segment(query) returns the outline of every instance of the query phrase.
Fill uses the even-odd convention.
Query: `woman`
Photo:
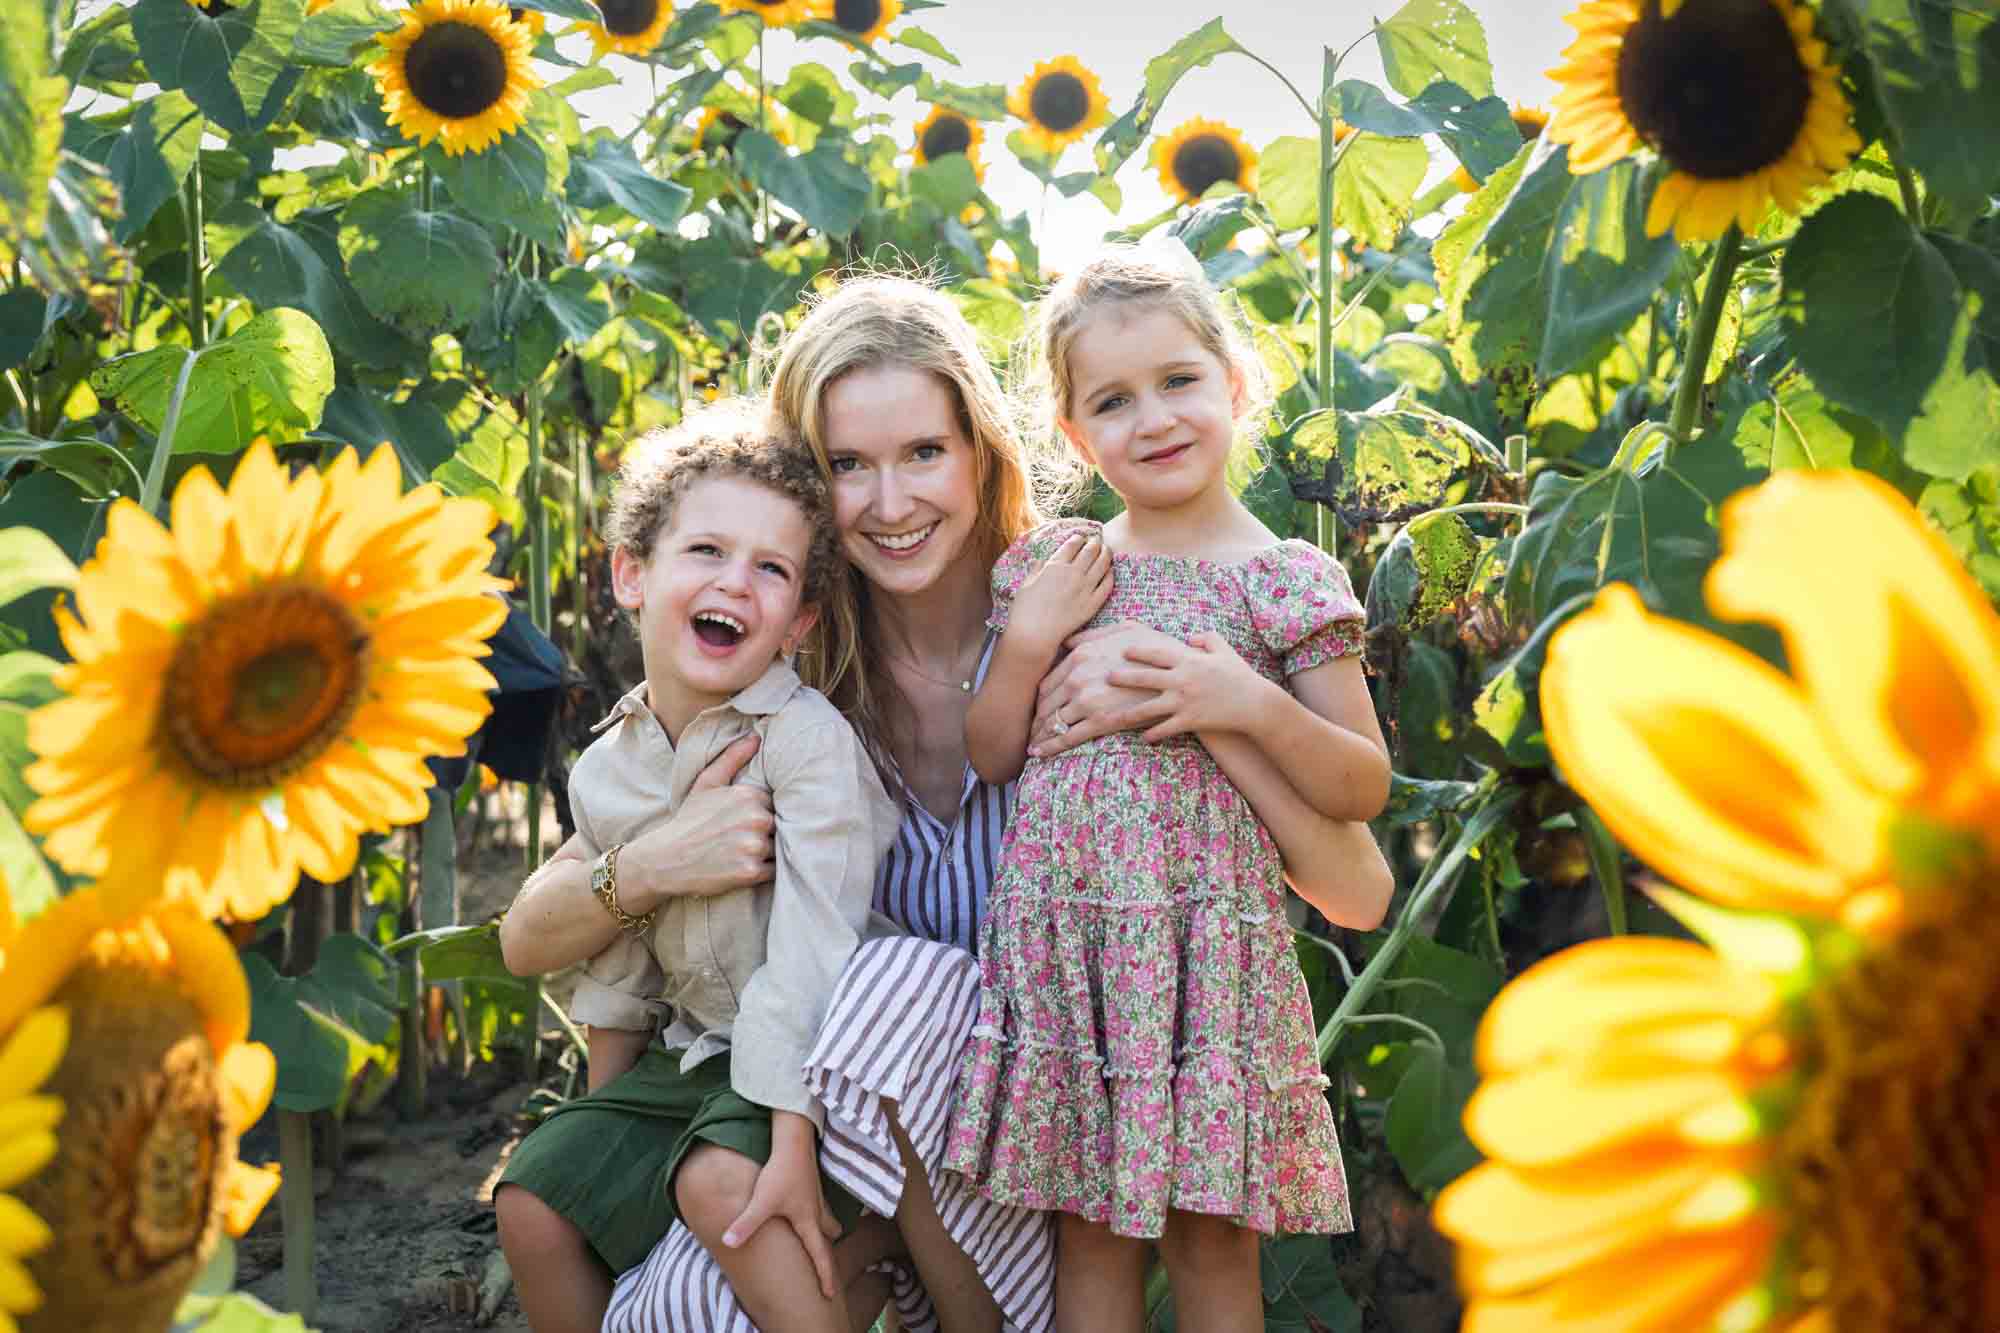
[[[899,1243],[863,1229],[834,1247],[843,1280],[892,1249],[908,1254],[892,1285],[908,1324],[947,1329],[1046,1328],[1053,1316],[1051,1234],[1044,1218],[991,1205],[931,1169],[941,1156],[950,1089],[978,1007],[973,951],[1013,791],[981,783],[967,761],[963,724],[972,689],[986,664],[991,565],[1008,543],[1041,521],[1036,479],[1055,470],[1034,466],[1011,427],[1006,402],[969,326],[947,297],[903,278],[867,277],[848,282],[816,307],[787,339],[773,376],[772,401],[811,445],[833,479],[837,523],[857,587],[861,624],[829,629],[830,640],[853,651],[801,658],[801,673],[842,705],[907,801],[898,841],[877,871],[876,907],[913,934],[862,946],[833,999],[808,1071],[829,1111],[821,1155],[829,1174],[879,1213],[894,1215]],[[683,1333],[750,1330],[717,1267],[687,1228],[676,1227],[645,1262],[611,1286],[568,1223],[518,1188],[497,1195],[502,1235],[529,1320],[539,1333],[585,1327],[611,1303],[606,1329]],[[619,900],[637,913],[674,894],[714,892],[769,877],[770,811],[762,792],[726,785],[750,753],[745,742],[720,755],[675,818],[621,853]],[[560,852],[525,884],[501,934],[514,971],[550,971],[595,954],[618,929],[589,891],[587,867]],[[1153,720],[1151,693],[1114,689],[1106,680],[1130,643],[1153,632],[1137,626],[1083,637],[1045,685],[1033,735],[1054,749]],[[727,1229],[742,1237],[766,1219],[732,1212],[743,1200],[727,1192],[693,1224],[712,1247]],[[1366,827],[1328,823],[1320,873],[1372,864],[1351,852]],[[785,1217],[805,1239],[819,1220],[800,1210]],[[588,1266],[597,1282],[578,1288],[578,1268]]]

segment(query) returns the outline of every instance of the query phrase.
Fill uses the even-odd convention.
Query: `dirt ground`
[[[350,1119],[343,1128],[344,1160],[337,1175],[325,1168],[322,1144],[316,1190],[315,1249],[320,1309],[309,1325],[329,1333],[458,1333],[484,1327],[499,1333],[530,1333],[511,1291],[491,1325],[476,1325],[469,1310],[483,1267],[497,1247],[491,1192],[508,1156],[528,1125],[517,1113],[533,1087],[517,1060],[504,1058],[463,1075],[433,1067],[425,1116],[405,1122],[396,1110],[393,1093],[368,1115]],[[458,866],[463,921],[468,924],[489,920],[510,902],[523,877],[523,821],[501,812]],[[278,1310],[284,1308],[281,1211],[275,1200],[238,1245],[238,1284]],[[245,1141],[245,1157],[253,1162],[276,1158],[276,1132],[268,1119]],[[551,813],[545,820],[544,848],[558,846],[560,834]],[[566,999],[567,987],[555,980],[550,993]],[[544,1033],[556,1031],[544,1014]]]

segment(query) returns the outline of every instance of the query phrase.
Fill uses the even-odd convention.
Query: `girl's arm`
[[[587,1092],[593,1092],[633,1067],[653,1037],[652,1031],[630,1030],[590,1026],[586,1028],[588,1061]]]
[[[1227,731],[1198,733],[1204,745],[1273,836],[1293,890],[1336,925],[1370,931],[1381,923],[1394,892],[1393,875],[1367,823],[1329,818],[1306,803],[1269,757],[1245,733]]]
[[[1037,690],[1067,636],[1088,621],[1109,595],[1112,585],[1110,552],[1097,534],[1072,534],[1023,584],[1013,598],[1005,630],[996,646],[984,680],[969,707],[965,726],[968,757],[978,775],[990,785],[1003,785],[1018,776],[1026,762],[1030,725],[1036,709]]]

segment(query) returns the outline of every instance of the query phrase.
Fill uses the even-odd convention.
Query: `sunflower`
[[[1549,124],[1550,115],[1544,108],[1516,102],[1510,113],[1510,118],[1524,142],[1531,143],[1537,140]]]
[[[914,154],[918,164],[928,164],[953,154],[963,154],[972,166],[976,180],[983,183],[984,173],[980,153],[984,137],[983,125],[944,105],[934,105],[929,115],[915,126]]]
[[[40,1005],[16,1014],[14,1022],[0,1024],[0,1332],[15,1333],[14,1316],[31,1314],[43,1304],[43,1294],[21,1262],[45,1250],[55,1235],[45,1221],[10,1191],[44,1168],[57,1152],[56,1128],[65,1111],[60,1098],[38,1091],[58,1068],[68,1043],[69,1013],[60,1005]],[[17,936],[5,885],[0,880],[0,977],[6,977],[5,959]]]
[[[670,23],[674,12],[671,0],[596,0],[603,19],[602,23],[579,23],[570,30],[585,30],[593,42],[595,59],[614,52],[634,57],[643,56],[657,46]]]
[[[98,886],[72,893],[26,924],[0,968],[0,1024],[9,1052],[25,1041],[49,1052],[48,1014],[66,1016],[69,1041],[47,1078],[48,1091],[66,1108],[61,1136],[47,1167],[20,1186],[20,1203],[45,1222],[51,1243],[26,1265],[44,1303],[24,1324],[25,1333],[114,1328],[142,1333],[166,1329],[182,1293],[202,1268],[222,1231],[241,1236],[277,1189],[277,1172],[238,1161],[238,1137],[262,1114],[273,1093],[276,1065],[269,1048],[247,1041],[250,992],[238,957],[225,934],[183,902],[159,903],[148,914],[119,918]]]
[[[1839,1333],[1972,1333],[2000,1326],[2000,914],[2000,617],[1912,507],[1881,480],[1861,473],[1785,472],[1724,506],[1724,554],[1707,579],[1709,605],[1724,618],[1769,620],[1782,632],[1790,675],[1706,632],[1648,614],[1631,589],[1616,585],[1554,637],[1541,687],[1549,744],[1565,774],[1634,852],[1702,897],[1663,890],[1660,898],[1710,943],[1635,937],[1587,942],[1535,966],[1504,989],[1482,1022],[1476,1053],[1485,1080],[1465,1110],[1466,1131],[1490,1158],[1440,1195],[1436,1218],[1459,1245],[1469,1333],[1721,1328]]]
[[[745,13],[757,15],[766,27],[789,27],[823,16],[823,0],[719,0],[724,13]]]
[[[519,6],[513,6],[508,9],[509,18],[517,24],[526,27],[532,36],[541,36],[546,30],[546,16],[541,10]]]
[[[27,784],[40,794],[24,821],[65,870],[100,880],[114,911],[134,911],[155,894],[191,899],[205,915],[254,920],[289,895],[300,872],[331,882],[351,871],[360,833],[418,822],[427,810],[428,756],[459,754],[488,711],[492,678],[476,660],[507,611],[490,576],[492,510],[476,499],[446,499],[433,483],[400,495],[397,457],[384,445],[364,464],[345,450],[324,475],[309,469],[290,482],[265,444],[242,455],[227,492],[200,466],[177,486],[169,530],[128,500],[110,510],[104,541],[77,577],[75,615],[58,610],[58,629],[73,661],[55,673],[64,696],[29,714]]]
[[[1196,117],[1155,142],[1152,160],[1165,191],[1184,203],[1196,202],[1217,182],[1230,181],[1246,192],[1255,189],[1256,154],[1233,127],[1217,122]]]
[[[1824,44],[1814,36],[1811,13],[1789,0],[1590,0],[1567,18],[1579,35],[1550,76],[1563,86],[1553,102],[1558,114],[1548,133],[1570,147],[1570,169],[1579,174],[1594,172],[1648,145],[1672,168],[1655,191],[1645,224],[1650,236],[1672,229],[1681,240],[1715,239],[1733,222],[1753,233],[1773,205],[1795,213],[1809,190],[1828,181],[1861,146]]]
[[[1108,99],[1102,91],[1097,76],[1072,56],[1065,56],[1037,63],[1031,73],[1008,94],[1007,111],[1028,124],[1023,134],[1045,154],[1052,157],[1110,119]]]
[[[901,16],[903,8],[901,0],[832,0],[831,4],[822,8],[831,22],[862,44],[871,44],[885,33],[888,25]]]
[[[507,7],[494,0],[420,0],[402,16],[401,28],[376,37],[381,49],[372,61],[372,73],[382,96],[388,122],[425,145],[439,140],[446,155],[481,151],[523,124],[529,93],[543,84],[529,64],[533,33],[510,19]]]

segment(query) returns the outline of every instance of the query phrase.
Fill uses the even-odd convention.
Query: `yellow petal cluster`
[[[529,24],[512,20],[508,6],[493,0],[420,0],[403,13],[400,28],[377,36],[379,49],[370,66],[389,122],[425,146],[436,141],[447,155],[482,151],[524,124],[529,94],[543,84],[530,63],[534,34]]]
[[[1728,502],[1722,514],[1723,553],[1705,587],[1718,616],[1768,621],[1783,635],[1789,674],[1713,635],[1648,613],[1630,588],[1613,587],[1553,638],[1542,682],[1542,713],[1560,770],[1637,856],[1729,913],[1686,898],[1677,911],[1716,944],[1631,937],[1578,945],[1523,973],[1491,1005],[1477,1040],[1482,1084],[1465,1110],[1466,1132],[1490,1159],[1439,1196],[1438,1225],[1459,1243],[1467,1333],[1568,1333],[1722,1328],[1857,1333],[1987,1329],[2000,1310],[2000,1238],[1990,1200],[2000,1196],[2000,912],[2000,617],[1924,520],[1888,485],[1867,474],[1786,472]]]
[[[1026,123],[1023,133],[1041,152],[1053,156],[1110,120],[1109,103],[1096,74],[1068,55],[1037,63],[1029,75],[1008,94],[1008,112]]]
[[[345,450],[324,474],[308,469],[289,479],[267,445],[255,445],[240,458],[226,491],[202,466],[190,471],[173,494],[170,529],[127,500],[111,507],[104,541],[78,574],[74,613],[58,611],[58,627],[72,660],[54,675],[65,695],[28,715],[28,783],[39,795],[24,816],[50,856],[73,874],[98,880],[113,915],[132,913],[160,894],[194,903],[203,916],[254,920],[288,896],[301,872],[331,882],[352,869],[360,835],[420,821],[427,809],[428,757],[457,754],[488,714],[492,678],[477,661],[506,614],[498,580],[486,574],[494,513],[478,500],[446,498],[433,483],[403,493],[395,452],[384,445],[365,464]]]
[[[1246,192],[1255,190],[1257,155],[1236,129],[1224,123],[1199,117],[1189,120],[1156,141],[1151,160],[1165,192],[1184,204],[1199,200],[1213,185],[1227,180]],[[1352,129],[1336,121],[1336,142],[1352,133]]]

